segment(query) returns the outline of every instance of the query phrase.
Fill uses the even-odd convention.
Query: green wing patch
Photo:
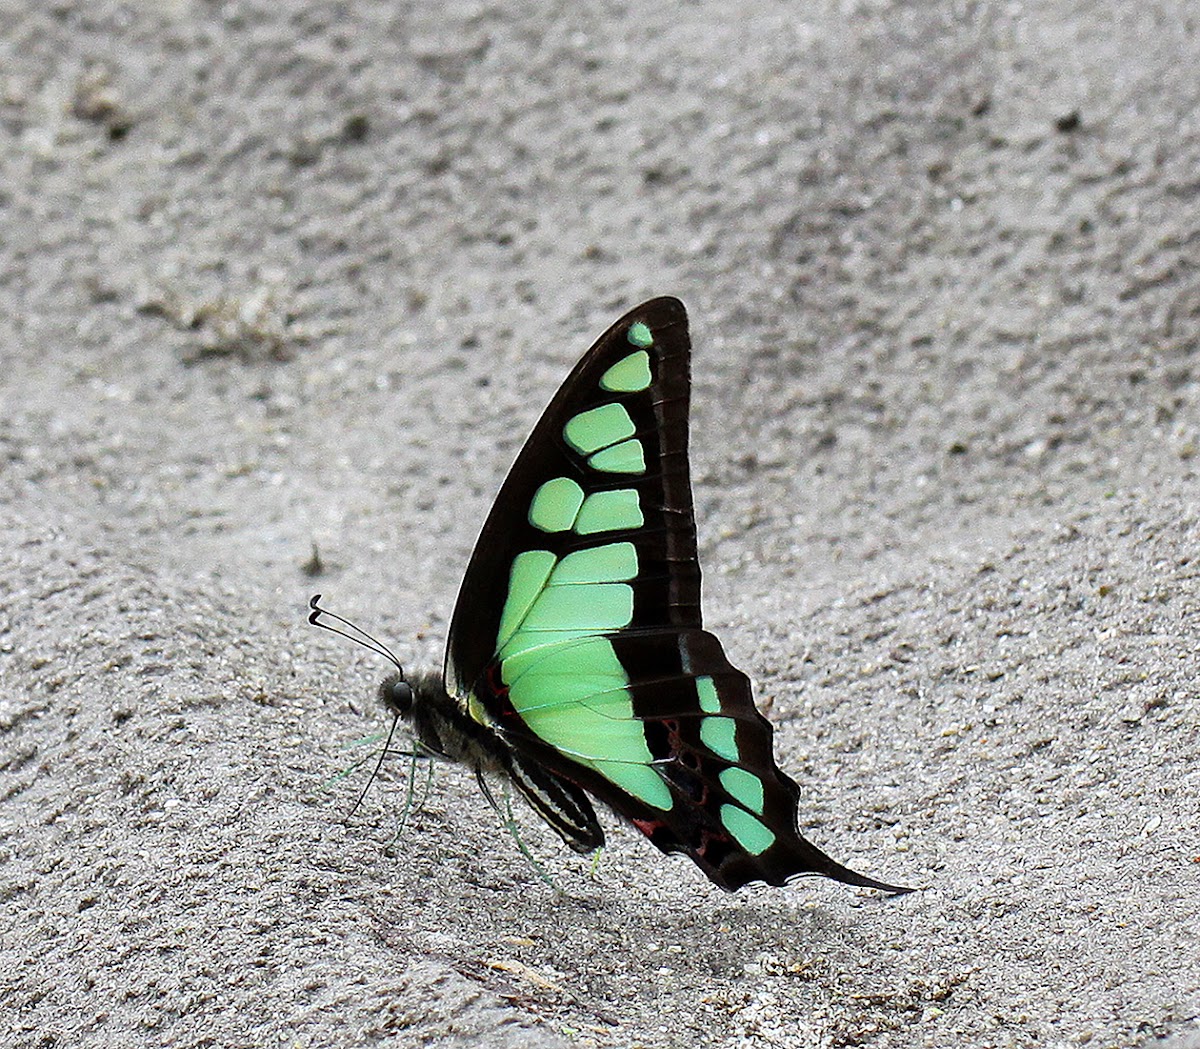
[[[623,358],[607,370],[600,379],[600,386],[603,390],[613,392],[638,392],[648,389],[652,381],[649,353],[644,350],[639,350]]]
[[[618,403],[608,403],[581,413],[571,418],[563,428],[563,435],[569,445],[579,454],[589,454],[626,440],[634,435],[636,428],[626,408]]]

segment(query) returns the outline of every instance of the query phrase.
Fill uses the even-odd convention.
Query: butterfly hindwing
[[[729,663],[717,639],[702,629],[695,527],[687,459],[690,350],[685,310],[678,300],[663,297],[640,306],[612,326],[581,360],[550,404],[515,462],[482,531],[460,590],[448,641],[444,686],[470,716],[493,730],[509,753],[507,772],[534,807],[575,849],[587,850],[604,840],[584,790],[627,817],[664,852],[687,853],[717,885],[733,890],[756,879],[779,885],[798,873],[818,873],[854,884],[893,889],[847,870],[803,839],[795,829],[799,789],[774,763],[770,725],[754,707],[748,678]]]
[[[580,667],[595,669],[597,639],[577,639],[532,650],[510,682],[482,688],[503,739],[515,751],[581,786],[628,818],[663,852],[688,854],[714,883],[731,890],[755,880],[780,885],[800,872],[818,873],[852,884],[893,889],[845,868],[806,841],[795,829],[799,788],[774,763],[771,726],[754,706],[748,678],[728,662],[716,637],[702,629],[627,631],[606,640],[622,668],[603,674],[577,672]]]

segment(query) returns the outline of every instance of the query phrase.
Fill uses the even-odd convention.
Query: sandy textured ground
[[[0,0],[0,798],[0,1019],[21,1046],[1067,1046],[1200,1045],[1200,651],[1200,122],[1200,20],[1192,0],[619,4],[253,0]],[[597,875],[528,819],[526,838],[568,893],[539,883],[463,773],[440,769],[420,814],[389,850],[406,789],[399,760],[343,826],[361,776],[321,785],[364,751],[347,746],[385,724],[369,697],[381,663],[304,625],[305,600],[315,589],[415,662],[439,662],[448,615],[477,529],[519,443],[578,354],[626,307],[654,294],[679,294],[691,309],[696,350],[693,457],[708,618],[770,709],[781,763],[805,786],[804,833],[858,870],[925,888],[895,901],[821,881],[728,896],[615,823]],[[325,570],[305,574],[315,541]]]

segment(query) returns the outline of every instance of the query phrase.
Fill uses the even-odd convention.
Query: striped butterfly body
[[[748,678],[728,661],[717,638],[702,628],[701,585],[687,453],[691,349],[684,306],[674,298],[658,298],[639,306],[613,325],[584,356],[553,399],[518,456],[484,525],[462,584],[450,626],[444,672],[392,676],[380,687],[383,701],[404,718],[423,749],[508,778],[536,811],[576,851],[591,852],[605,841],[591,799],[599,799],[635,825],[664,853],[685,853],[719,886],[731,891],[756,880],[779,886],[798,874],[818,874],[854,885],[894,892],[908,891],[856,873],[829,858],[797,832],[798,786],[774,763],[771,726],[754,706]]]

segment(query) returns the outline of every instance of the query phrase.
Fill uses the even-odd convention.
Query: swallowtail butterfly
[[[393,674],[379,688],[383,702],[407,722],[421,751],[462,762],[478,773],[504,775],[571,848],[587,854],[605,842],[591,799],[598,799],[629,821],[665,853],[685,853],[715,884],[732,891],[756,880],[780,886],[796,875],[813,874],[893,893],[909,891],[854,873],[797,833],[798,786],[774,763],[771,726],[753,704],[749,679],[728,661],[717,638],[702,627],[701,583],[688,461],[690,346],[685,308],[676,298],[646,301],[619,320],[584,355],[549,405],[518,456],[483,527],[465,575],[450,625],[443,673]],[[313,598],[313,623],[324,612]]]

